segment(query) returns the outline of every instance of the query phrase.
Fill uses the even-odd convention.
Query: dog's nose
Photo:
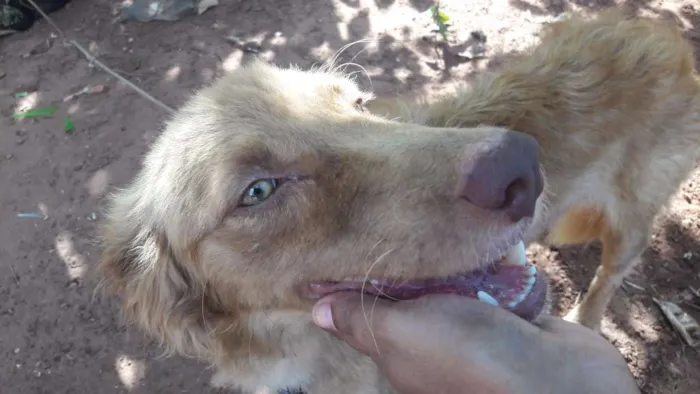
[[[512,221],[517,222],[523,218],[533,216],[537,200],[543,190],[543,182],[542,175],[539,169],[539,147],[536,141],[531,137],[521,133],[511,132],[506,134],[502,140],[485,150],[473,155],[464,162],[461,169],[461,180],[458,192],[460,197],[481,208],[489,210],[505,212]]]

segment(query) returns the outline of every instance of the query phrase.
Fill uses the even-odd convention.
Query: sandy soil
[[[155,136],[166,113],[85,60],[71,46],[65,46],[46,22],[41,20],[32,30],[0,39],[0,300],[0,393],[207,393],[211,371],[201,364],[178,357],[161,359],[158,350],[136,331],[119,326],[113,304],[93,298],[95,279],[90,276],[99,254],[95,238],[102,198],[109,188],[124,184],[134,173],[141,155]],[[470,61],[436,49],[434,27],[419,15],[429,7],[427,0],[384,0],[226,1],[202,15],[175,22],[118,23],[109,0],[74,0],[64,9],[51,16],[71,38],[76,38],[110,66],[170,106],[178,106],[192,90],[255,56],[252,52],[278,64],[295,63],[305,67],[322,61],[344,44],[367,37],[374,42],[351,47],[342,58],[351,59],[364,66],[376,93],[408,92],[430,94],[450,89],[486,68],[507,62],[508,56],[537,41],[534,32],[539,24],[570,8],[590,10],[620,2],[602,0],[546,1],[503,0],[445,1],[445,11],[454,19],[449,38],[472,58],[483,53],[484,59]],[[689,288],[700,288],[700,172],[682,188],[667,214],[660,217],[656,234],[639,267],[628,279],[636,285],[619,291],[604,324],[604,334],[622,351],[645,394],[700,393],[700,352],[683,344],[652,302],[652,295],[679,302],[698,319],[700,300]],[[528,253],[554,277],[560,310],[566,310],[591,279],[600,251],[594,246],[555,251],[534,246]],[[642,13],[674,19],[687,30],[700,55],[700,4],[695,0],[629,0],[627,4]],[[54,116],[38,120],[10,120],[13,111],[52,104],[61,106]],[[105,86],[105,91],[63,101],[65,96],[95,84]],[[64,119],[70,114],[76,128],[68,134],[64,130]],[[41,212],[46,219],[18,217],[18,213]],[[244,48],[231,42],[230,35],[249,44]],[[26,97],[14,97],[17,92],[27,92]]]

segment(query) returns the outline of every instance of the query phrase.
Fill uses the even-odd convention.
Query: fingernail
[[[330,330],[336,330],[333,320],[330,303],[324,302],[319,302],[313,307],[312,312],[314,323],[322,328]]]

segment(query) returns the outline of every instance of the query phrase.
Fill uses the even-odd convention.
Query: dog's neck
[[[245,325],[250,331],[251,339],[265,342],[267,348],[275,349],[272,354],[256,354],[255,350],[228,360],[217,361],[218,370],[211,381],[214,387],[239,387],[245,390],[253,391],[264,386],[274,393],[301,394],[312,384],[320,369],[324,369],[324,359],[333,355],[328,350],[328,335],[316,327],[309,316],[297,312],[279,311],[267,311],[248,315]]]
[[[264,386],[273,393],[282,394],[324,393],[329,392],[346,394],[351,393],[376,394],[389,392],[385,387],[389,383],[384,381],[375,364],[368,358],[314,325],[310,315],[287,311],[266,311],[258,316],[253,315],[249,316],[247,326],[258,339],[266,341],[270,347],[276,349],[275,354],[243,354],[234,359],[217,363],[218,370],[212,380],[212,386],[224,388],[236,388],[254,392]]]

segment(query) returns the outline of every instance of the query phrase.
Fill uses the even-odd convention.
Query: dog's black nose
[[[505,212],[512,221],[517,222],[523,218],[533,216],[537,200],[543,190],[543,182],[542,175],[539,169],[539,147],[536,141],[530,136],[516,132],[509,132],[497,143],[465,160],[461,169],[461,180],[458,192],[460,197],[481,208],[489,210]]]

